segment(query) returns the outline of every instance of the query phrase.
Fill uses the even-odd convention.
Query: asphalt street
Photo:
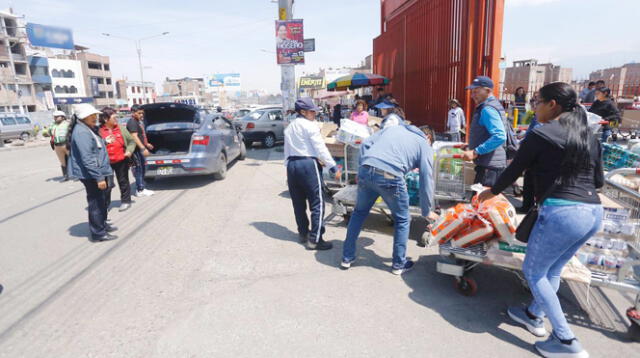
[[[47,147],[37,147],[0,152],[0,357],[358,357],[536,357],[532,344],[538,339],[510,321],[504,312],[509,304],[525,304],[530,297],[515,274],[492,267],[478,266],[472,274],[479,286],[478,295],[466,298],[455,290],[452,278],[436,272],[437,250],[420,248],[411,240],[408,254],[417,261],[416,269],[400,277],[390,274],[392,228],[382,215],[371,215],[359,242],[359,257],[350,271],[337,269],[346,227],[341,217],[328,222],[326,238],[336,246],[329,252],[307,251],[298,241],[287,190],[280,151],[252,148],[246,161],[234,163],[224,181],[203,177],[165,179],[154,182],[155,197],[136,198],[132,208],[124,214],[112,209],[110,216],[119,229],[117,241],[98,243],[89,242],[84,188],[80,182],[59,182],[59,169],[54,153]],[[560,295],[570,324],[592,357],[637,357],[640,344],[631,341],[624,312],[632,303],[634,296],[576,284],[562,284]],[[113,190],[114,206],[119,205],[119,191]]]

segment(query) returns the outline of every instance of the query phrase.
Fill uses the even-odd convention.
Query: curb
[[[36,148],[49,145],[49,141],[38,141],[40,142],[29,144],[30,145],[18,146],[7,146],[7,144],[6,143],[4,147],[0,147],[0,152],[8,152],[12,151],[21,150],[32,148]]]

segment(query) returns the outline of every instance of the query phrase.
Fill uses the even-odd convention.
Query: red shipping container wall
[[[456,98],[462,103],[469,121],[474,105],[465,87],[478,75],[492,76],[498,90],[504,4],[504,0],[382,0],[382,34],[373,41],[374,72],[389,77],[392,81],[387,88],[405,109],[408,120],[417,125],[429,124],[439,131],[444,131],[447,116],[449,99]]]

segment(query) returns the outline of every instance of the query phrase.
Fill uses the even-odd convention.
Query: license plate
[[[157,174],[160,175],[169,175],[173,174],[174,170],[174,168],[172,167],[161,167],[157,169]]]

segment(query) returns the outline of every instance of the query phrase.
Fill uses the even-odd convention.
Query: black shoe
[[[109,224],[107,224],[105,230],[108,233],[113,232],[118,230],[119,229],[115,226],[113,226]]]
[[[305,234],[299,234],[299,242],[303,244],[307,242],[308,240],[307,235]]]
[[[314,242],[310,240],[307,241],[307,248],[310,250],[316,250],[320,251],[325,250],[329,250],[333,247],[332,243],[324,241],[325,240],[321,239],[317,242]]]
[[[98,237],[93,237],[93,241],[107,241],[114,240],[118,238],[118,236],[107,233],[106,235]]]

